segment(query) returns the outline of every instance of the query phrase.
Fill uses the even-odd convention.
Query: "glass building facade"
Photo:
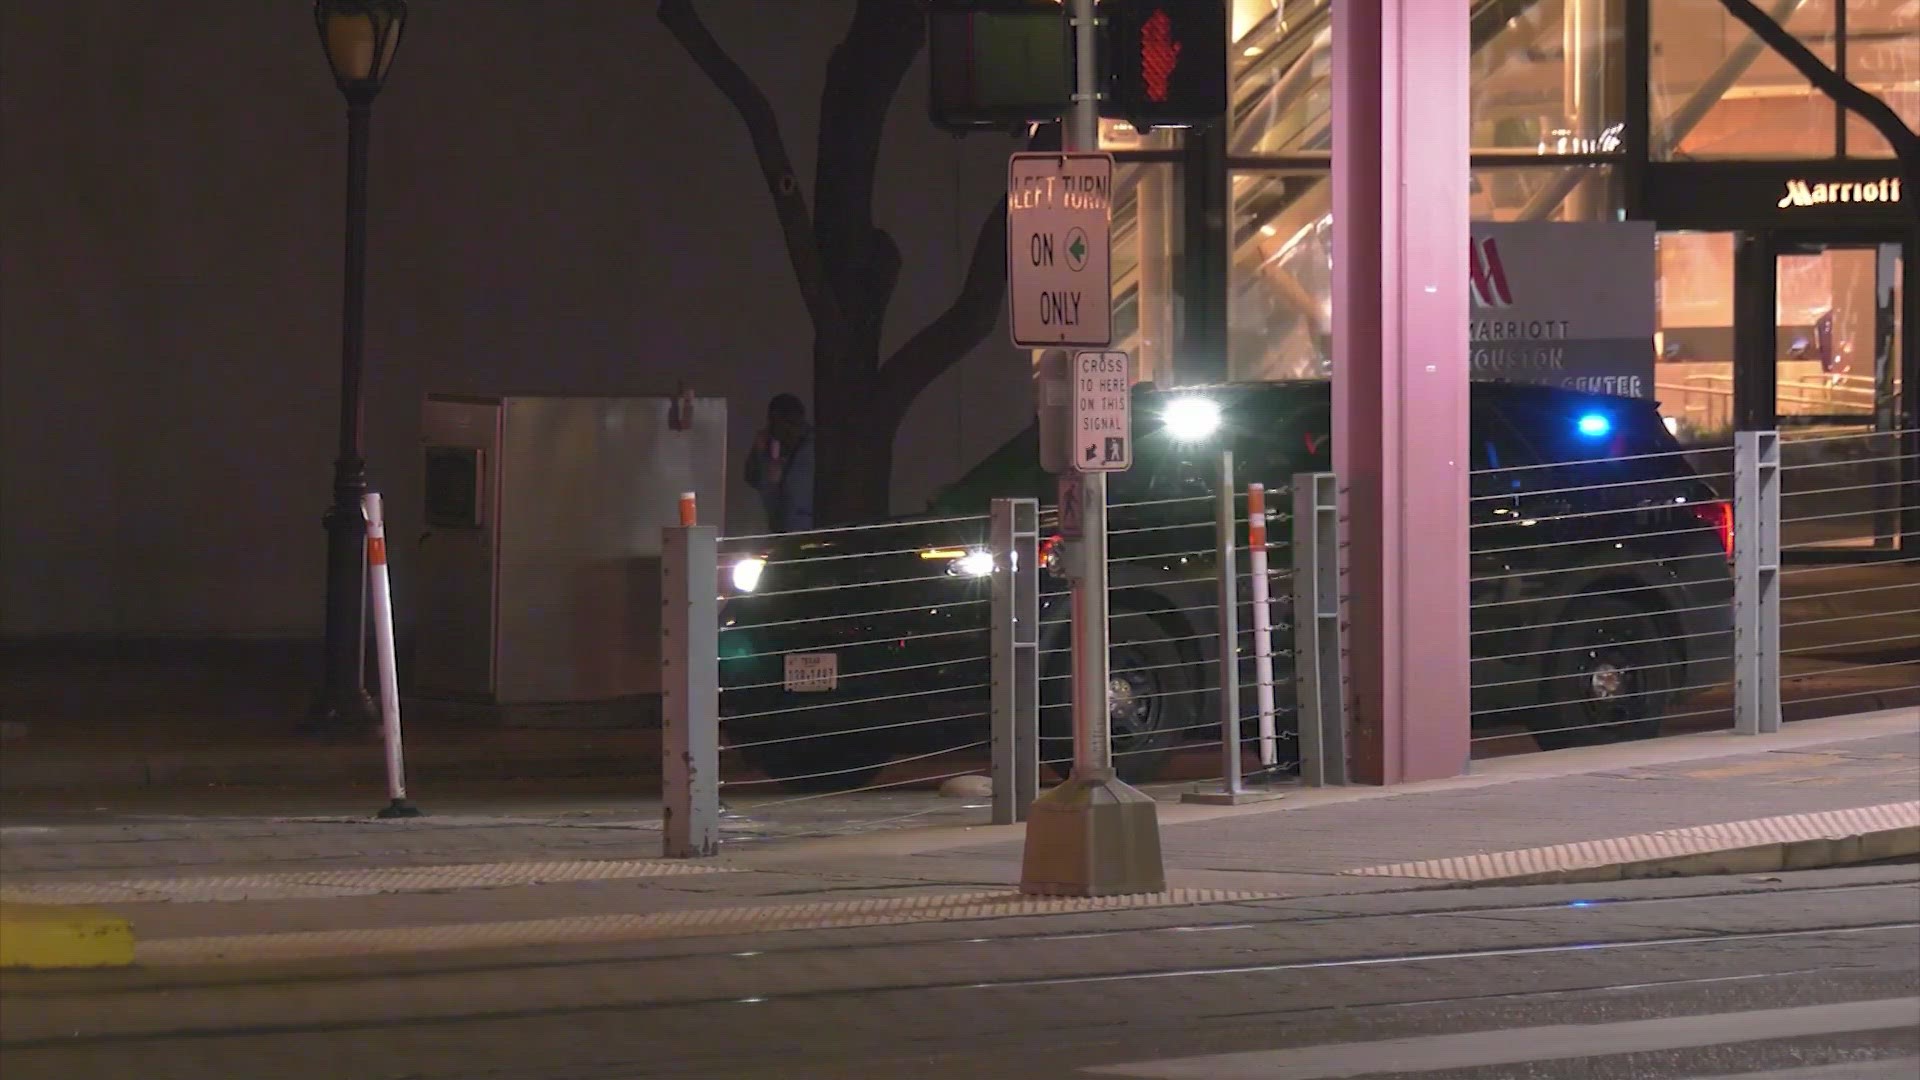
[[[1723,443],[1741,417],[1750,425],[1911,427],[1913,269],[1920,184],[1907,184],[1885,138],[1809,82],[1714,0],[1465,0],[1463,15],[1471,20],[1471,209],[1475,220],[1654,221],[1657,234],[1655,385],[1664,410],[1690,441]],[[1138,378],[1164,383],[1323,377],[1332,373],[1331,16],[1329,0],[1231,0],[1233,80],[1229,121],[1204,131],[1136,131],[1120,121],[1103,124],[1103,142],[1121,163],[1113,228],[1116,346],[1135,356]],[[1761,6],[1825,62],[1920,128],[1920,0],[1762,0]]]

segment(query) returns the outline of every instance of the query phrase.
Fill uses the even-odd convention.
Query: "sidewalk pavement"
[[[0,899],[12,904],[88,904],[133,926],[138,964],[163,965],[344,957],[742,937],[783,930],[886,926],[908,929],[965,920],[1057,915],[1099,920],[1214,917],[1274,898],[1386,893],[1483,883],[1790,869],[1813,842],[1818,863],[1896,857],[1920,852],[1920,709],[1794,723],[1778,735],[1746,738],[1716,733],[1475,762],[1471,775],[1395,788],[1290,789],[1282,800],[1234,807],[1161,804],[1168,891],[1146,897],[1053,900],[1017,895],[1022,826],[945,827],[729,846],[715,860],[660,860],[658,822],[615,804],[604,813],[526,808],[385,822],[354,816],[14,814],[0,826]]]
[[[353,745],[317,745],[288,739],[278,745],[186,748],[10,745],[0,752],[0,795],[27,797],[221,788],[281,789],[321,785],[379,787],[386,778],[381,744],[368,738]],[[405,751],[408,779],[415,784],[496,781],[641,780],[657,790],[660,765],[658,730],[597,731],[491,730],[463,736],[457,744],[443,732],[410,732]]]
[[[324,745],[298,734],[319,678],[317,645],[290,641],[102,644],[0,645],[0,795],[78,794],[215,787],[285,788],[382,784],[384,763],[377,731]],[[659,762],[658,709],[646,700],[605,702],[579,707],[515,710],[510,718],[409,699],[402,701],[409,767],[420,781],[561,780],[658,775]]]

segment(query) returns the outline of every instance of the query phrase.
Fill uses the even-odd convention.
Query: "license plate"
[[[829,692],[837,689],[837,653],[803,653],[785,655],[784,686],[788,692],[807,693]]]

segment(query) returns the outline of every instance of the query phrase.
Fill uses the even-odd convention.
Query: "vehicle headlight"
[[[749,556],[742,558],[732,565],[730,577],[733,588],[742,593],[750,593],[756,590],[768,561],[760,556]]]
[[[960,576],[973,577],[985,577],[991,575],[994,569],[994,557],[990,551],[983,549],[972,549],[950,564],[950,571]]]
[[[1173,399],[1166,404],[1161,416],[1166,432],[1177,441],[1186,442],[1200,441],[1212,435],[1221,425],[1221,412],[1217,403],[1207,398],[1190,396]]]
[[[976,578],[990,576],[994,570],[994,557],[990,550],[983,548],[932,548],[920,552],[920,559],[930,561],[941,561],[946,563],[946,573],[950,575]]]

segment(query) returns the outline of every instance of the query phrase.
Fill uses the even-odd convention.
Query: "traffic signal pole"
[[[1079,474],[1084,520],[1082,572],[1072,586],[1073,707],[1075,718],[1075,774],[1091,778],[1113,775],[1110,733],[1107,586],[1107,485],[1104,471]],[[1072,103],[1063,125],[1063,148],[1066,152],[1099,150],[1095,0],[1070,0],[1076,73]]]
[[[1107,485],[1105,472],[1083,472],[1065,479],[1080,486],[1082,533],[1073,556],[1075,572],[1071,582],[1074,759],[1071,778],[1039,797],[1029,814],[1020,891],[1039,895],[1106,896],[1164,891],[1165,879],[1154,800],[1116,778],[1111,748],[1107,544]],[[1076,60],[1073,96],[1063,124],[1063,151],[1099,150],[1098,59],[1095,0],[1068,0]]]

